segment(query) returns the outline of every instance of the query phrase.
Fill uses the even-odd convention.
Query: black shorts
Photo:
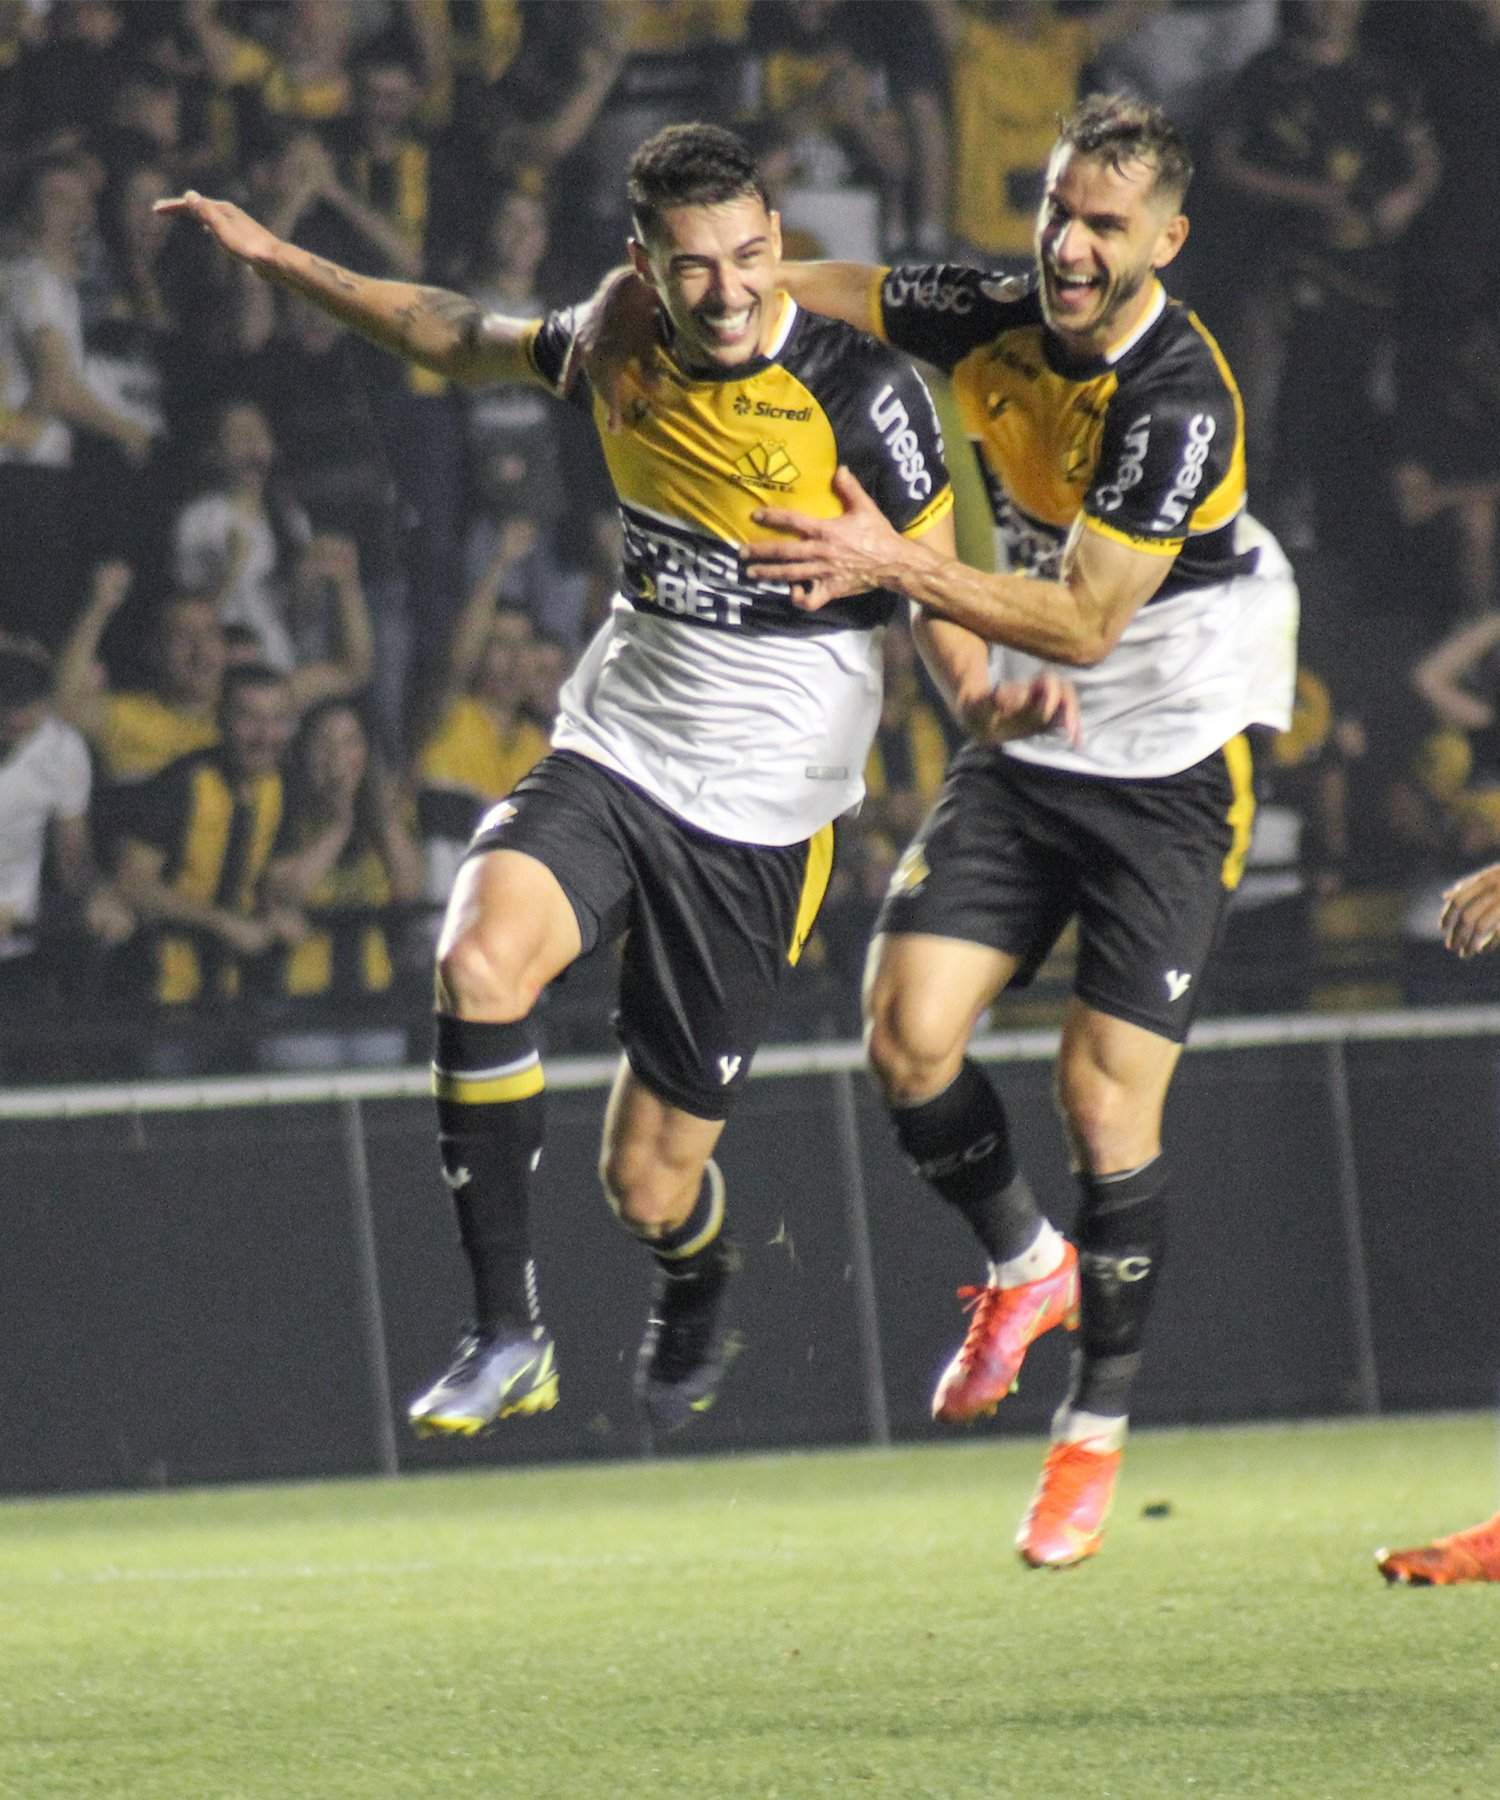
[[[661,1099],[700,1118],[725,1119],[744,1084],[782,982],[798,958],[824,897],[832,860],[832,826],[791,847],[769,847],[732,842],[694,829],[623,778],[577,754],[554,750],[481,820],[468,855],[503,848],[522,852],[544,864],[558,880],[575,911],[585,952],[624,933],[616,1032],[634,1073]]]
[[[1032,764],[989,747],[968,745],[955,756],[937,803],[895,872],[877,924],[883,932],[932,934],[982,944],[1020,959],[1013,986],[1030,980],[1073,915],[1080,921],[1075,991],[1084,1004],[1177,1042],[1185,1040],[1228,893],[1239,879],[1253,814],[1248,746],[1238,737],[1222,750],[1175,776],[1134,780],[1085,776]]]

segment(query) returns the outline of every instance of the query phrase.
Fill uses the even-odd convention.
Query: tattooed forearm
[[[312,266],[318,273],[335,286],[346,292],[356,292],[361,284],[361,279],[351,271],[322,257],[314,256],[312,260]]]
[[[405,331],[420,332],[430,323],[449,328],[454,335],[462,352],[471,353],[477,348],[482,314],[477,304],[466,296],[438,288],[422,287],[415,290],[411,299],[395,313],[395,323]]]

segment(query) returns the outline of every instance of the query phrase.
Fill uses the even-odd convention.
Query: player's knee
[[[679,1222],[690,1210],[702,1178],[702,1172],[677,1170],[625,1144],[605,1145],[601,1153],[597,1172],[607,1201],[622,1223],[637,1236],[654,1237]]]
[[[440,1008],[459,1017],[506,1023],[527,1017],[540,997],[540,988],[521,960],[508,954],[504,944],[474,928],[460,933],[442,948],[437,961],[437,989]]]
[[[920,1006],[879,995],[878,989],[867,1008],[865,1031],[866,1054],[878,1082],[888,1099],[907,1101],[924,1098],[943,1089],[953,1078],[962,1060],[965,1044],[953,1041],[951,1031],[937,1028],[938,1021],[925,1017]]]

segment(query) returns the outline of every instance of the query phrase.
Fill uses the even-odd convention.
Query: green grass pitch
[[[1500,1587],[1386,1589],[1370,1552],[1478,1521],[1495,1504],[1495,1420],[1449,1416],[1320,1426],[1136,1434],[1102,1554],[1068,1573],[1025,1571],[1010,1547],[1041,1453],[1037,1442],[969,1436],[950,1447],[614,1465],[337,1484],[11,1503],[0,1507],[0,1795],[18,1800],[221,1800],[490,1800],[808,1800],[822,1796],[974,1797],[1380,1796],[1380,1800],[1500,1794]]]

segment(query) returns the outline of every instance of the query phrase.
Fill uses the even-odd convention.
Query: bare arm
[[[982,742],[998,743],[1055,729],[1076,742],[1078,730],[1077,698],[1073,686],[1049,671],[1032,682],[994,683],[990,678],[988,645],[969,629],[911,607],[912,640],[952,712],[970,736]],[[955,553],[954,526],[951,512],[909,540],[950,559]]]
[[[357,550],[351,538],[329,533],[315,536],[304,554],[305,565],[298,578],[327,580],[332,584],[337,622],[338,648],[334,659],[307,664],[291,672],[288,683],[294,710],[300,713],[324,698],[359,692],[373,676],[375,660],[374,634],[358,566]]]
[[[785,262],[780,271],[782,284],[798,304],[811,311],[840,319],[858,329],[880,335],[880,314],[876,299],[877,284],[885,271],[880,265],[848,261]]]
[[[260,917],[251,917],[183,895],[164,880],[165,854],[139,840],[127,837],[121,845],[116,875],[117,886],[129,906],[146,922],[184,925],[211,933],[240,954],[255,955],[269,948],[278,936],[271,923]]]
[[[478,666],[493,624],[495,607],[508,572],[529,553],[536,543],[536,527],[530,520],[517,516],[506,520],[499,529],[493,556],[466,602],[450,644],[443,704],[459,698],[466,690]]]
[[[311,253],[266,230],[234,204],[192,193],[157,203],[156,211],[193,218],[226,250],[266,279],[300,294],[371,341],[441,375],[462,382],[514,381],[546,386],[532,365],[525,348],[535,322],[484,314],[473,300],[451,291],[403,281],[367,277]]]
[[[49,325],[38,328],[29,338],[28,347],[34,364],[35,382],[27,403],[35,409],[56,415],[67,423],[109,439],[134,463],[144,462],[150,452],[151,434],[144,426],[117,413],[96,396],[74,365],[67,341],[58,329]]]
[[[1464,729],[1482,729],[1494,720],[1494,707],[1460,685],[1467,674],[1500,643],[1500,612],[1493,612],[1451,634],[1418,662],[1411,674],[1411,686],[1444,721]]]
[[[109,622],[124,601],[133,577],[129,565],[117,561],[99,564],[93,572],[90,596],[54,664],[53,704],[58,715],[92,741],[102,730],[105,718],[105,700],[96,676],[100,644]]]
[[[781,509],[761,508],[754,515],[758,523],[788,535],[747,545],[746,558],[752,577],[788,581],[803,589],[795,602],[813,611],[835,596],[875,588],[894,589],[928,612],[966,628],[978,636],[1065,666],[1095,666],[1114,648],[1130,619],[1161,586],[1173,557],[1139,550],[1075,526],[1059,580],[973,570],[925,542],[901,537],[890,525],[847,469],[839,470],[834,485],[847,510],[838,518],[819,520]]]

